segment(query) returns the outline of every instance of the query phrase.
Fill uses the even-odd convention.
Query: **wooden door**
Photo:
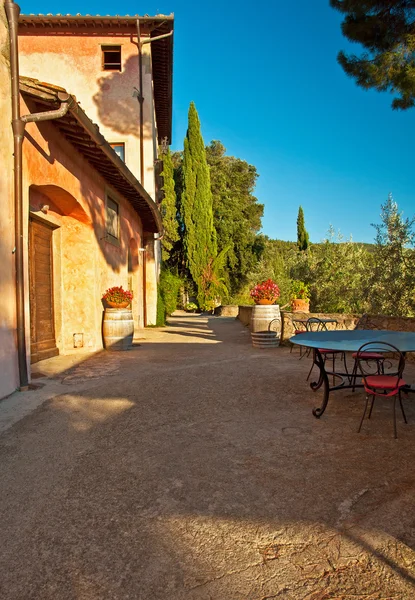
[[[52,240],[53,229],[42,222],[31,219],[29,231],[29,263],[30,285],[30,312],[31,334],[31,362],[33,363],[59,354],[55,339],[53,295],[53,263]]]

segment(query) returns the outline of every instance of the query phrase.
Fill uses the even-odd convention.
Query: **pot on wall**
[[[292,312],[309,312],[309,309],[310,303],[309,299],[292,299],[291,304]]]
[[[266,299],[260,299],[255,301],[255,304],[260,305],[273,305],[274,303],[274,301]]]

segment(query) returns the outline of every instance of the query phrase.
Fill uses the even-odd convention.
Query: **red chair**
[[[376,341],[378,342],[369,342],[362,345],[356,354],[355,360],[362,377],[364,387],[366,394],[366,401],[364,410],[358,430],[360,433],[367,410],[370,396],[372,399],[368,417],[370,419],[372,412],[374,403],[376,396],[388,398],[393,398],[394,437],[397,438],[396,417],[396,400],[398,397],[405,424],[407,421],[402,402],[401,391],[407,384],[402,377],[405,365],[405,356],[394,346],[386,342]],[[397,358],[397,367],[395,371],[384,373],[384,368],[382,362],[382,372],[374,374],[370,371],[368,366],[370,362],[367,357],[368,353],[380,354],[385,352],[394,354]],[[390,367],[393,368],[392,362]]]
[[[373,363],[375,370],[372,374],[380,375],[384,374],[384,364],[385,358],[383,354],[376,352],[361,352],[360,355],[360,360],[363,360],[367,362],[368,367]],[[356,391],[355,390],[355,384],[357,376],[358,367],[357,356],[358,352],[353,352],[352,356],[354,360],[354,364],[350,379],[353,384],[352,392]]]

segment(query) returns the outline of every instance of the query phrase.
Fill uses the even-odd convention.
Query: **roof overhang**
[[[128,200],[139,216],[142,222],[144,231],[161,234],[163,229],[161,216],[156,204],[125,164],[117,155],[99,131],[98,127],[89,118],[77,103],[75,96],[69,95],[69,110],[64,116],[50,121],[60,132],[76,149],[113,188]],[[36,110],[43,111],[59,109],[61,102],[57,94],[67,92],[62,88],[27,77],[20,77],[20,91],[25,99],[29,99],[36,104]]]
[[[155,106],[159,144],[166,137],[171,144],[172,126],[172,91],[173,69],[173,35],[174,15],[157,15],[153,17],[136,15],[132,16],[66,15],[19,15],[19,35],[77,35],[114,36],[137,35],[137,20],[139,20],[141,35],[148,35],[152,38],[172,33],[167,37],[152,42],[152,64]]]

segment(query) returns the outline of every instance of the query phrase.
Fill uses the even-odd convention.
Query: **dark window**
[[[119,239],[119,207],[118,203],[113,200],[109,197],[107,197],[106,216],[106,228],[107,234],[110,239]]]
[[[121,71],[121,46],[102,46],[102,66],[103,70],[117,71]]]
[[[124,162],[125,162],[125,144],[123,143],[110,143],[110,145],[116,153],[120,159]]]

